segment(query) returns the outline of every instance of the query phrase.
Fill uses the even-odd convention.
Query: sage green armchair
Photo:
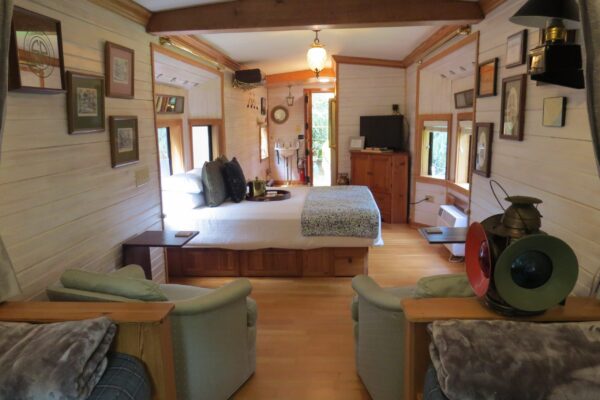
[[[232,396],[256,370],[256,333],[257,309],[255,301],[248,297],[252,289],[250,282],[246,279],[237,279],[220,288],[212,289],[172,284],[157,284],[144,278],[144,271],[138,265],[130,265],[107,275],[98,274],[77,270],[69,270],[64,273],[59,283],[47,288],[47,294],[51,301],[117,301],[121,302],[166,301],[174,303],[175,307],[170,316],[171,321],[177,396],[178,400],[224,400]]]
[[[412,297],[469,297],[474,296],[465,274],[455,275],[441,275],[421,279],[415,287],[382,288],[370,277],[363,275],[356,276],[352,281],[352,287],[357,294],[352,301],[351,312],[354,323],[355,352],[357,372],[372,398],[376,400],[400,400],[404,398],[404,354],[405,318],[401,303],[402,299]]]

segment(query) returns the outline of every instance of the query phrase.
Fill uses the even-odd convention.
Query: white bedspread
[[[199,231],[198,235],[188,243],[187,247],[220,248],[238,250],[251,250],[265,248],[310,249],[326,247],[359,247],[382,246],[381,230],[377,239],[372,239],[349,237],[304,237],[301,232],[301,215],[305,199],[310,188],[306,187],[294,187],[285,189],[291,191],[291,199],[273,202],[255,202],[245,201],[238,203],[227,202],[218,207],[211,208],[207,207],[189,210],[181,210],[176,213],[169,213],[165,219],[165,230],[194,230]]]

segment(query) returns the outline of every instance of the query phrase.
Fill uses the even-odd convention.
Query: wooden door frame
[[[310,178],[309,184],[312,185],[313,181],[313,171],[312,148],[312,93],[331,93],[335,96],[335,88],[306,88],[303,90],[304,98],[304,105],[305,127],[304,131],[305,143],[305,150],[306,158],[306,164],[307,174]],[[332,185],[334,177],[332,177]],[[336,153],[336,159],[337,157],[337,151]],[[330,161],[334,163],[334,160]]]

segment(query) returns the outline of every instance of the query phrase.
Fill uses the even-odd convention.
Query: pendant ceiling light
[[[325,67],[327,59],[327,53],[324,47],[320,42],[318,34],[319,34],[319,30],[314,30],[315,34],[315,39],[307,53],[307,61],[310,69],[316,73],[316,77],[319,78],[319,74]]]
[[[286,96],[287,104],[290,108],[291,107],[294,105],[294,98],[291,92],[291,85],[288,85],[289,91],[289,93],[287,97]]]

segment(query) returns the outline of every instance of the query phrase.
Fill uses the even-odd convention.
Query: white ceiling
[[[167,10],[182,8],[199,5],[204,5],[214,3],[228,2],[234,0],[133,0],[137,3],[141,5],[147,9],[153,12]]]
[[[307,69],[306,53],[314,38],[314,33],[309,30],[296,30],[294,31],[227,33],[203,34],[197,36],[219,49],[233,59],[249,68],[259,68],[266,74],[273,74]],[[320,32],[320,40],[325,47],[329,55],[339,55],[374,58],[393,60],[402,60],[418,45],[435,31],[439,27],[425,26],[407,27],[367,28],[343,29],[328,29]]]
[[[210,80],[219,79],[219,75],[210,72],[205,70],[183,62],[157,52],[154,55],[154,72],[156,81],[160,83],[187,88],[189,88],[202,85]]]

